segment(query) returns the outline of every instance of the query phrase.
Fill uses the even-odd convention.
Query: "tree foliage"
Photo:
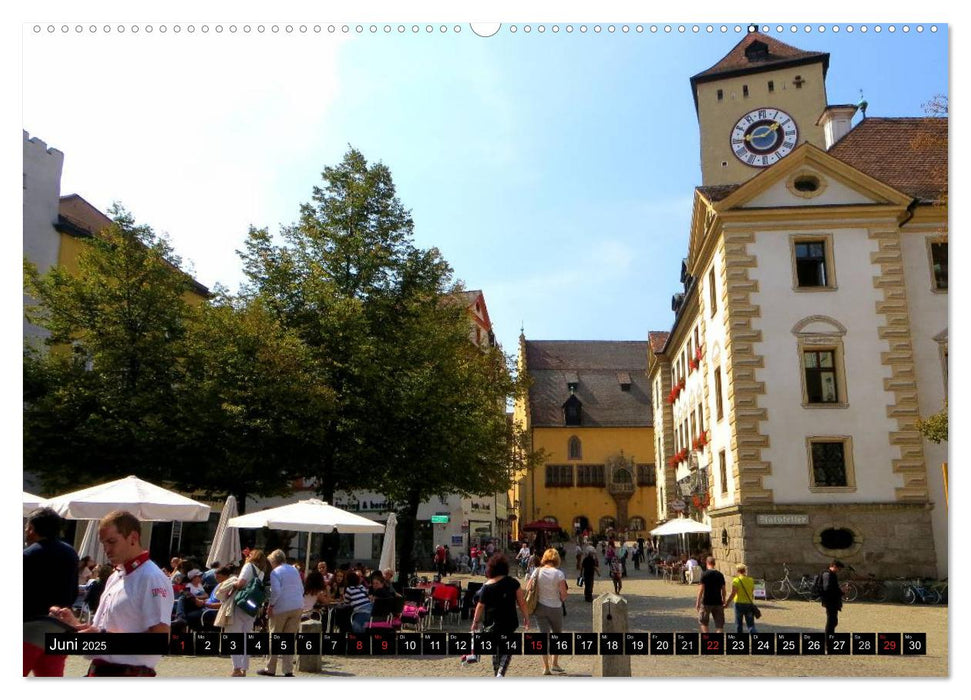
[[[925,419],[917,419],[917,428],[924,437],[932,442],[937,443],[947,442],[948,438],[948,405],[945,403],[944,407],[938,412]]]
[[[183,298],[192,280],[176,269],[179,261],[166,241],[146,226],[137,226],[129,213],[116,206],[114,223],[97,236],[87,240],[74,272],[57,266],[41,277],[30,263],[24,262],[25,291],[34,301],[26,309],[28,320],[49,330],[48,354],[26,347],[24,363],[25,391],[24,430],[25,468],[40,473],[48,487],[54,489],[137,472],[148,478],[164,478],[176,437],[175,417],[172,412],[179,375],[179,357],[190,309]]]
[[[266,230],[251,230],[242,256],[247,277],[246,295],[257,297],[308,344],[326,382],[335,391],[335,411],[324,428],[326,436],[313,475],[324,498],[330,500],[336,490],[364,487],[380,492],[400,505],[402,570],[408,572],[417,506],[432,495],[493,493],[509,487],[510,443],[504,405],[517,389],[501,351],[477,349],[470,339],[470,322],[449,266],[436,249],[422,250],[413,245],[413,220],[397,197],[389,169],[381,163],[369,164],[359,151],[350,148],[339,165],[324,168],[322,186],[314,187],[312,201],[302,206],[298,222],[282,231],[283,245],[276,245]]]

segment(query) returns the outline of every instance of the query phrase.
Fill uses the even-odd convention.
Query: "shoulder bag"
[[[755,603],[754,598],[754,585],[751,592],[747,591],[746,592],[749,596],[750,601],[753,608],[753,614],[755,619],[761,619],[761,612],[759,608]]]
[[[254,576],[243,588],[234,595],[235,609],[243,612],[251,617],[255,617],[265,599],[265,590],[262,581],[257,572],[254,571]]]
[[[541,568],[537,568],[534,572],[531,578],[527,582],[525,594],[525,602],[527,613],[532,616],[538,605],[539,597],[539,584],[538,579]]]

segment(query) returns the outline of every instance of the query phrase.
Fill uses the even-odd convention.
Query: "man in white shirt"
[[[269,630],[271,634],[278,633],[293,634],[299,631],[303,600],[303,584],[298,570],[286,562],[286,554],[278,549],[269,554],[267,559],[273,569],[270,575],[270,595],[268,603]],[[270,654],[265,668],[257,671],[258,675],[275,676],[277,663],[280,656]],[[293,653],[282,656],[283,676],[292,677],[294,658]],[[295,652],[295,638],[290,645]]]
[[[138,633],[169,633],[173,604],[173,594],[171,581],[149,558],[149,554],[141,545],[140,521],[130,512],[119,510],[106,515],[99,523],[99,538],[108,559],[116,568],[105,584],[97,612],[89,625],[82,625],[68,608],[51,608],[51,614],[76,628],[79,632]],[[89,656],[91,663],[86,676],[156,676],[155,668],[162,655],[104,655]]]

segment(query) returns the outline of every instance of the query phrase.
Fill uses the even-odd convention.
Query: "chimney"
[[[824,127],[825,147],[827,151],[852,129],[852,119],[858,109],[856,105],[845,105],[829,105],[817,121],[815,125]]]

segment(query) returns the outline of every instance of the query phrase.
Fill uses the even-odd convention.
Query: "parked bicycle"
[[[948,600],[948,579],[946,578],[931,587],[939,594],[939,602],[942,604],[947,604]]]
[[[804,574],[796,584],[790,578],[790,572],[787,563],[783,563],[784,577],[780,580],[773,582],[769,588],[768,593],[773,598],[781,600],[787,600],[793,592],[807,600],[819,599],[812,594],[812,577],[808,575]]]
[[[914,582],[908,583],[904,592],[903,601],[908,604],[913,604],[918,602],[928,604],[938,604],[941,600],[941,592],[934,587],[928,586],[922,583],[920,578]]]
[[[865,599],[877,602],[885,602],[888,596],[888,592],[883,582],[877,579],[875,575],[871,573],[865,578],[857,577],[847,581],[841,585],[844,601],[852,602],[861,594]],[[847,566],[851,575],[855,575],[855,569],[851,566]]]

